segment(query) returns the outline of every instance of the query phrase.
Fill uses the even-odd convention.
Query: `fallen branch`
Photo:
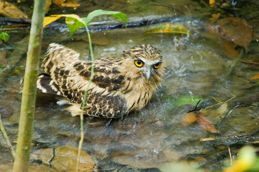
[[[221,137],[217,137],[201,138],[200,141],[204,143],[208,143],[211,146],[218,146],[222,145],[227,146],[233,146],[249,144],[259,144],[259,136],[255,135],[241,135],[239,136],[235,136]]]
[[[1,26],[6,25],[8,25],[21,24],[30,26],[31,24],[31,20],[29,19],[16,18],[4,17],[0,17],[0,24]]]
[[[120,29],[131,28],[135,28],[153,25],[157,24],[162,23],[170,22],[175,23],[183,22],[187,20],[190,21],[194,19],[189,17],[185,18],[173,17],[168,16],[170,17],[154,17],[144,18],[139,20],[135,20],[131,19],[132,20],[125,24],[112,21],[108,21],[94,22],[91,23],[91,26],[89,26],[89,31],[92,32],[100,32],[109,30]],[[18,27],[26,28],[27,27],[29,29],[31,22],[29,19],[16,19],[4,17],[0,17],[0,25],[4,26],[0,29],[0,31],[12,30],[10,29],[16,30],[20,28]],[[64,32],[69,32],[68,28],[67,28],[66,24],[55,22],[53,22],[53,23],[48,26],[47,26],[45,30],[56,30]],[[15,28],[5,28],[5,26],[9,26],[12,25],[17,25],[17,29]],[[85,32],[85,29],[79,29],[79,33]]]

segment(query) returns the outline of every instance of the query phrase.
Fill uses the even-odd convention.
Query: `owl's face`
[[[124,52],[125,55],[131,59],[129,63],[131,63],[132,68],[142,77],[147,80],[151,80],[155,78],[156,80],[158,79],[159,81],[163,74],[164,68],[162,57],[158,49],[155,48],[148,44],[149,45],[143,45],[134,47],[129,50]]]

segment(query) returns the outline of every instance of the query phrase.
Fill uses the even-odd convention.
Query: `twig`
[[[218,121],[216,125],[217,125],[218,128],[220,128],[220,126],[223,122],[226,118],[227,120],[227,116],[228,118],[232,112],[237,108],[240,106],[238,105],[235,106],[231,109],[229,110],[227,114],[222,117],[224,118],[220,118],[222,119]]]
[[[56,155],[56,151],[55,147],[53,148],[52,149],[52,155],[48,161],[49,168],[50,167],[52,167],[52,163]]]
[[[7,144],[9,149],[10,149],[13,159],[15,158],[15,153],[14,149],[12,145],[5,129],[1,118],[1,113],[0,116],[0,130],[2,133],[5,140]]]
[[[228,151],[230,160],[230,164],[232,167],[233,163],[233,160],[231,152],[231,149],[228,145]]]
[[[208,143],[211,146],[220,146],[218,145],[232,146],[248,144],[258,144],[259,136],[247,135],[233,135],[235,136],[221,137],[215,137],[201,138],[200,141],[204,143]]]
[[[233,95],[233,96],[225,101],[221,102],[223,101],[220,102],[214,98],[213,99],[217,101],[217,103],[212,105],[208,106],[205,108],[203,109],[207,109],[212,108],[216,106],[221,105],[224,103],[227,103],[233,99],[236,98],[236,95]]]

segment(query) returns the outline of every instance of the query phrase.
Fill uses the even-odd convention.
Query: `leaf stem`
[[[86,108],[87,104],[87,89],[89,86],[94,76],[94,57],[92,45],[91,35],[89,30],[86,24],[85,27],[87,34],[89,44],[89,48],[91,61],[91,72],[89,83],[84,92],[84,94],[82,104],[82,109]],[[78,147],[77,161],[76,166],[76,172],[78,172],[79,171],[80,157],[81,152],[83,144],[84,136],[84,128],[83,113],[81,113],[80,116],[80,139]]]

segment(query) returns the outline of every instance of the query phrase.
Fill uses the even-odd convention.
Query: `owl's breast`
[[[128,112],[133,111],[137,111],[143,108],[150,100],[152,96],[156,89],[156,86],[153,86],[141,80],[142,81],[135,81],[136,82],[132,81],[132,87],[130,91],[125,94],[124,95],[126,102],[127,102]]]

